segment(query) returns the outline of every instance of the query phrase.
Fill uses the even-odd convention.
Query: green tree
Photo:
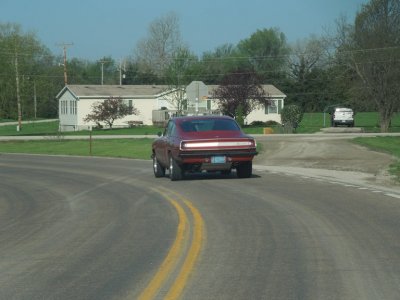
[[[302,119],[303,115],[303,113],[300,107],[296,105],[287,105],[282,108],[281,113],[281,119],[286,131],[291,133],[292,132],[296,130]]]
[[[258,30],[250,36],[250,37],[239,42],[237,46],[239,55],[246,58],[249,65],[259,74],[263,76],[264,80],[267,79],[272,83],[276,83],[283,77],[286,72],[288,59],[288,55],[290,54],[290,49],[287,44],[285,35],[276,28]]]
[[[399,83],[400,79],[400,0],[372,0],[363,6],[361,10],[357,15],[353,26],[343,22],[339,24],[338,37],[339,45],[337,54],[339,62],[346,65],[351,71],[353,75],[352,80],[354,81],[352,91],[353,95],[362,101],[367,101],[372,100],[379,112],[380,118],[380,127],[382,132],[387,132],[394,113],[400,109],[400,103],[399,99],[400,89]]]
[[[134,115],[138,114],[138,110],[134,107],[130,107],[124,103],[122,99],[118,97],[111,97],[101,102],[97,102],[92,105],[92,113],[88,114],[84,119],[85,122],[90,122],[92,121],[96,123],[98,127],[102,127],[101,122],[105,122],[109,127],[111,129],[115,120],[122,118],[130,114],[134,114]]]
[[[326,55],[326,50],[325,39],[313,37],[299,41],[292,47],[289,63],[290,73],[290,91],[286,90],[289,94],[287,101],[287,103],[294,103],[300,106],[303,111],[313,112],[322,110],[323,109],[326,96],[326,91],[329,90],[330,81],[329,76],[325,76],[328,63],[328,59]]]
[[[139,63],[133,60],[128,60],[125,67],[124,72],[123,84],[129,85],[144,84],[160,84],[162,83],[160,79],[155,73],[148,69],[146,70],[141,67]]]
[[[57,114],[57,104],[54,96],[58,93],[62,86],[63,79],[62,75],[62,71],[58,73],[55,58],[47,48],[40,43],[35,34],[23,32],[22,28],[18,24],[8,23],[0,24],[0,65],[2,76],[0,76],[0,118],[18,119],[22,118],[45,117],[55,117]]]
[[[203,54],[200,62],[202,72],[198,75],[201,76],[202,81],[208,84],[216,84],[220,82],[225,75],[237,69],[244,67],[248,67],[247,60],[239,56],[238,50],[236,46],[232,44],[224,44],[214,49],[214,51],[208,51]]]
[[[119,84],[120,79],[119,64],[115,60],[108,56],[104,57],[93,62],[94,61],[85,60],[77,58],[73,58],[68,61],[68,84],[94,84],[101,85],[102,83],[105,85],[114,85]]]
[[[166,82],[168,86],[168,89],[174,91],[174,92],[168,95],[167,100],[176,110],[177,114],[181,115],[187,104],[187,99],[185,95],[185,88],[195,77],[196,72],[195,69],[197,65],[197,57],[191,53],[189,49],[185,47],[179,49],[173,54],[173,58],[168,66],[167,66],[164,77]]]

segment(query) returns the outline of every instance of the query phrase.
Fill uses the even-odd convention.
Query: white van
[[[354,112],[352,109],[348,108],[340,107],[336,107],[333,111],[331,115],[331,123],[333,127],[336,127],[340,125],[344,125],[350,127],[354,127]]]

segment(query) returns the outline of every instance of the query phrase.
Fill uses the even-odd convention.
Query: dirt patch
[[[320,170],[326,176],[345,178],[349,181],[361,181],[380,186],[399,186],[388,173],[389,165],[396,161],[396,158],[388,154],[372,151],[362,146],[356,144],[345,138],[333,138],[317,136],[315,137],[310,136],[302,137],[303,136],[289,137],[281,136],[279,137],[265,137],[257,139],[257,143],[262,144],[262,152],[254,159],[254,164],[274,167],[278,167],[284,170],[297,170],[301,169],[301,172],[316,174],[316,170]]]

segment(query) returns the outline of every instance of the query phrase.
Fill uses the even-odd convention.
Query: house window
[[[66,102],[67,101],[63,100],[61,102],[61,114],[66,114]]]
[[[71,101],[71,114],[76,115],[77,113],[77,101]]]
[[[277,100],[272,100],[270,105],[268,107],[268,113],[271,114],[276,114],[278,111]]]
[[[65,115],[69,114],[76,115],[77,113],[77,101],[60,100],[60,114]]]
[[[211,100],[208,99],[207,102],[207,110],[211,110]]]
[[[265,107],[265,114],[277,114],[281,112],[282,106],[282,100],[270,100],[270,105],[266,106]]]

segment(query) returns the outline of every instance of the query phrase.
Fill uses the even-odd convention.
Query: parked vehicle
[[[340,125],[344,125],[350,127],[354,127],[354,112],[352,109],[348,108],[340,107],[336,107],[331,114],[331,123],[333,127],[336,127]]]
[[[194,116],[178,117],[170,119],[162,135],[152,143],[152,152],[153,166],[155,177],[163,177],[167,168],[171,180],[178,180],[182,179],[185,173],[207,171],[211,172],[218,171],[224,174],[230,174],[232,169],[236,169],[237,176],[240,178],[247,178],[252,176],[252,160],[257,153],[256,148],[256,142],[254,138],[243,133],[239,125],[233,118],[226,116]]]

